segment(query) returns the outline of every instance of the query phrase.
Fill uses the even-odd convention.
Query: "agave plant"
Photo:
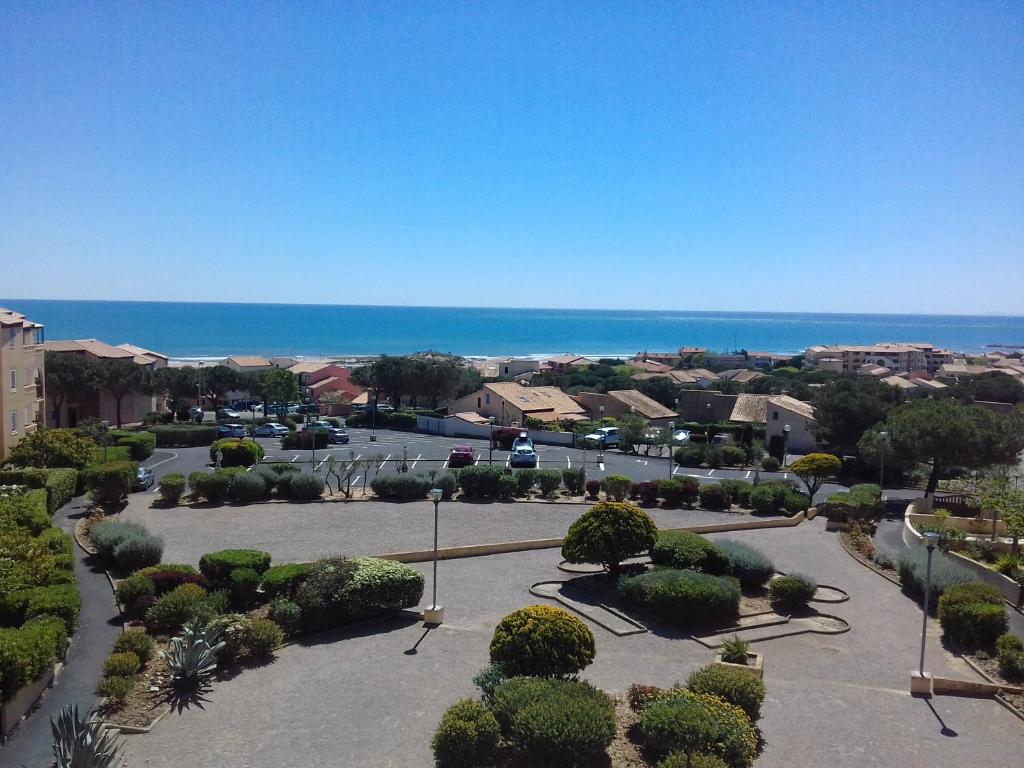
[[[208,629],[199,618],[194,617],[184,625],[182,636],[172,638],[170,651],[160,651],[160,656],[166,661],[175,684],[184,687],[196,687],[213,673],[217,665],[217,654],[224,646],[224,642],[220,640],[220,631],[214,628]]]
[[[117,760],[120,746],[115,734],[109,730],[94,714],[91,710],[81,717],[77,706],[65,705],[56,719],[51,718],[50,723],[54,741],[53,748],[57,768],[112,768]]]
[[[746,664],[748,660],[748,655],[750,647],[750,643],[736,635],[723,642],[721,654],[722,661],[737,664]]]

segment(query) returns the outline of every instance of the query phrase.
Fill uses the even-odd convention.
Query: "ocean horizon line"
[[[740,309],[651,308],[639,307],[604,308],[544,306],[526,306],[506,307],[490,305],[380,304],[259,301],[218,301],[183,299],[168,299],[40,298],[19,297],[15,298],[0,298],[0,302],[37,302],[111,304],[157,304],[166,305],[183,304],[213,306],[254,306],[377,309],[397,310],[408,309],[439,310],[490,310],[508,312],[550,311],[607,314],[627,312],[658,314],[691,313],[705,315],[744,316],[771,315],[793,317],[813,315],[827,317],[907,317],[1024,319],[1024,314],[992,312],[985,313],[969,312],[929,312],[925,311],[887,312],[825,311],[812,310]]]

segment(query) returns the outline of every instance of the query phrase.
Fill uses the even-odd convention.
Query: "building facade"
[[[2,420],[0,427],[0,462],[8,456],[12,448],[25,436],[37,430],[42,421],[45,398],[45,383],[44,352],[41,345],[44,339],[43,326],[29,320],[19,313],[0,307],[0,416]]]
[[[862,365],[877,365],[896,373],[918,373],[922,372],[935,373],[944,364],[952,360],[954,356],[952,352],[935,348],[932,344],[884,342],[872,345],[848,345],[812,346],[805,350],[805,361],[808,367],[835,371],[845,373],[855,373]]]

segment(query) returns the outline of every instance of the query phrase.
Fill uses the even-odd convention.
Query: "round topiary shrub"
[[[561,556],[571,563],[600,563],[614,573],[626,558],[647,552],[655,543],[657,532],[656,525],[647,513],[635,506],[620,502],[604,502],[595,505],[571,525],[563,541]]]
[[[652,562],[657,565],[663,565],[678,569],[687,569],[719,575],[728,572],[729,561],[713,542],[695,533],[684,531],[659,531],[654,546],[650,549]]]
[[[270,567],[262,574],[261,585],[268,598],[274,598],[280,596],[292,596],[308,575],[312,566],[307,563],[290,563]]]
[[[440,768],[471,768],[489,763],[493,758],[500,734],[500,728],[492,713],[480,702],[464,699],[451,706],[443,715],[431,743],[436,765]]]
[[[703,461],[704,457],[704,451],[702,446],[696,445],[678,447],[674,453],[675,462],[681,466],[686,467],[699,467]]]
[[[206,596],[206,591],[197,585],[191,584],[183,584],[155,601],[146,612],[145,622],[148,630],[155,634],[168,634],[174,632],[193,616]]]
[[[155,649],[155,642],[144,631],[130,630],[120,634],[114,644],[113,650],[115,653],[124,652],[134,653],[139,660],[141,665],[145,665],[152,657]]]
[[[761,466],[764,471],[769,472],[777,472],[780,468],[781,465],[779,459],[772,456],[765,456],[761,461]]]
[[[735,617],[739,609],[740,591],[735,580],[686,570],[659,568],[636,576],[620,578],[618,585],[619,593],[627,603],[644,608],[668,623],[682,625]]]
[[[595,642],[593,634],[582,621],[561,608],[537,605],[521,609],[503,618],[496,627],[490,646],[490,661],[501,663],[509,675],[559,676],[576,674],[592,662],[595,654]]]
[[[994,586],[979,581],[949,587],[938,600],[938,615],[943,631],[951,640],[968,648],[992,648],[1000,636],[1008,632],[1008,622],[1001,592]]]
[[[310,473],[297,474],[292,476],[289,485],[288,492],[291,499],[299,501],[311,501],[320,498],[325,488],[325,482],[317,475]]]
[[[796,573],[791,573],[784,576],[779,576],[771,580],[769,587],[772,600],[787,610],[798,610],[806,607],[813,597],[817,589],[817,582],[809,577]]]
[[[728,570],[729,574],[739,579],[741,586],[751,588],[763,585],[775,574],[774,563],[765,555],[755,548],[740,542],[726,539],[717,541],[716,545],[720,551],[724,553],[729,563]]]
[[[274,653],[284,643],[284,633],[281,627],[271,619],[265,618],[250,618],[244,624],[240,641],[243,648],[250,658],[264,660],[273,657]]]
[[[605,478],[603,482],[603,486],[606,494],[617,502],[623,502],[630,490],[631,482],[628,477],[621,475],[612,475]]]
[[[756,735],[750,720],[742,709],[725,701],[717,696],[680,689],[672,689],[645,707],[640,714],[640,730],[645,743],[654,755],[664,755],[677,751],[689,754],[697,753],[712,754],[722,758],[732,768],[747,768],[752,765],[756,752]]]
[[[715,695],[734,705],[739,706],[754,724],[759,720],[761,708],[765,697],[765,687],[762,681],[749,671],[715,664],[695,669],[687,680],[687,688],[693,692]]]
[[[223,585],[229,582],[231,572],[237,568],[250,568],[259,573],[263,573],[270,567],[271,555],[263,551],[247,549],[230,549],[207,553],[201,556],[199,564],[200,570],[213,584]]]
[[[130,608],[135,605],[138,598],[147,595],[152,596],[156,594],[156,588],[154,582],[150,579],[143,576],[134,575],[119,581],[116,590],[117,601],[123,606]]]
[[[664,505],[668,507],[676,507],[681,505],[684,500],[684,489],[681,480],[661,480],[658,485],[658,494],[664,501]]]
[[[731,501],[729,494],[719,484],[706,484],[701,486],[699,493],[700,503],[701,507],[710,510],[724,510],[729,508]]]
[[[166,475],[159,480],[159,489],[162,501],[169,506],[177,505],[184,492],[186,484],[184,474],[176,473]]]

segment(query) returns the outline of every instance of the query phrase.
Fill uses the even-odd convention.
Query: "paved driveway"
[[[309,768],[331,765],[430,767],[429,739],[445,706],[474,692],[469,678],[486,663],[488,643],[496,621],[513,609],[539,601],[527,592],[530,582],[561,577],[556,551],[539,551],[441,563],[438,599],[447,605],[447,624],[427,634],[419,625],[396,621],[362,624],[282,650],[276,662],[217,684],[203,708],[168,717],[149,735],[127,737],[129,764],[157,767],[212,763],[227,768],[255,766]],[[853,561],[818,521],[790,529],[729,534],[766,550],[781,570],[801,570],[850,591],[850,602],[828,608],[852,622],[851,632],[829,637],[809,635],[764,642],[756,646],[766,654],[765,679],[769,691],[761,724],[767,744],[757,768],[828,765],[832,768],[918,768],[975,764],[980,759],[992,766],[1018,764],[1023,724],[992,701],[939,697],[929,703],[907,695],[909,671],[916,665],[920,626],[920,609],[894,586]],[[598,658],[584,675],[607,690],[623,690],[634,681],[666,685],[685,680],[692,668],[710,661],[713,653],[692,641],[649,634],[618,638],[596,628]],[[928,668],[968,677],[967,669],[942,651],[934,626],[928,642]]]

